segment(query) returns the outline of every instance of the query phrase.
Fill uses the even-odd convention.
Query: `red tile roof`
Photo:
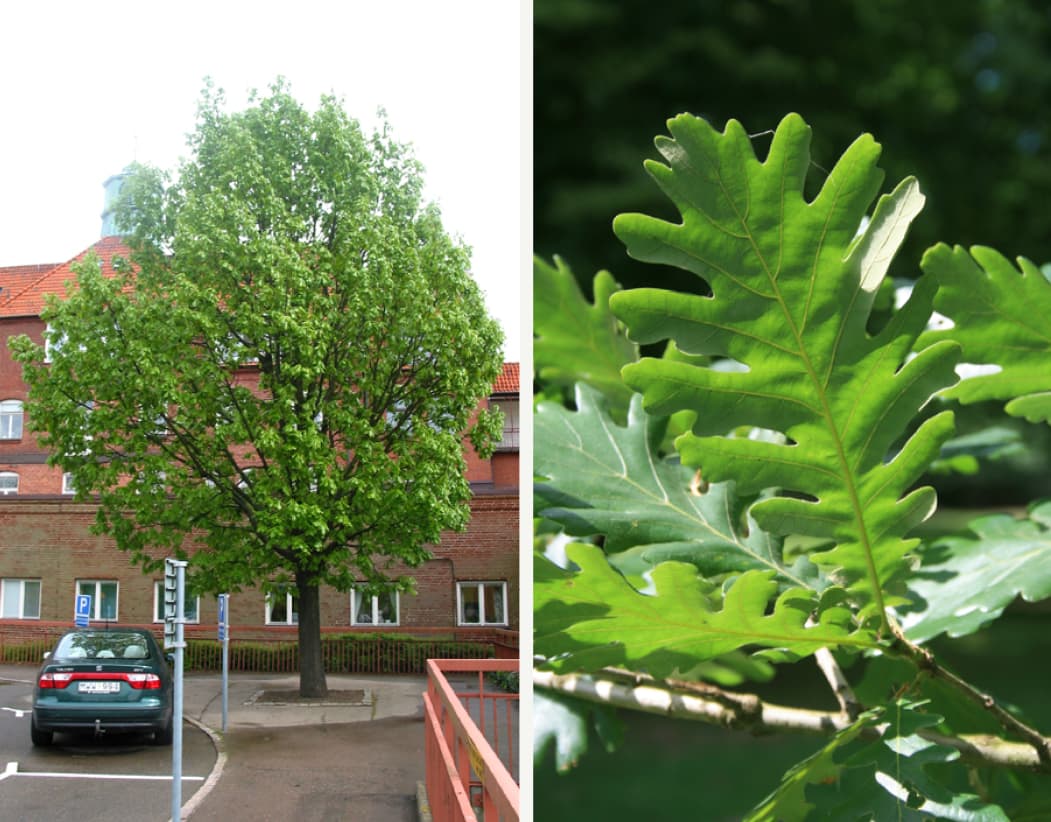
[[[71,266],[83,258],[93,249],[103,263],[103,273],[112,275],[112,260],[114,255],[129,256],[131,252],[119,237],[108,237],[100,240],[68,262],[53,266],[41,267],[44,271],[38,276],[24,277],[13,286],[9,294],[6,288],[0,295],[0,317],[39,316],[44,307],[46,294],[62,295],[66,293],[65,282],[76,279]],[[0,278],[2,273],[10,269],[0,269]],[[31,266],[20,266],[24,269],[34,268]]]
[[[40,264],[0,267],[0,304],[2,304],[16,292],[20,291],[29,283],[37,279],[55,267],[59,263],[50,263],[48,264]]]
[[[501,374],[494,383],[493,390],[494,394],[519,394],[519,362],[509,363],[505,362],[503,365],[503,370]]]

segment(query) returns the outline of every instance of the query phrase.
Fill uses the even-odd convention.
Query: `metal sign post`
[[[172,821],[181,819],[182,743],[183,713],[184,621],[185,603],[185,574],[186,562],[167,558],[165,562],[165,623],[164,646],[174,650],[173,695],[172,795],[171,816]]]
[[[218,638],[222,645],[222,732],[227,732],[228,704],[229,651],[229,612],[228,608],[229,594],[218,594]]]

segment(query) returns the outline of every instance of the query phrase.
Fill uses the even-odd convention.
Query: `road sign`
[[[223,642],[226,638],[228,627],[228,594],[218,594],[218,640]]]
[[[178,592],[177,587],[177,571],[179,566],[176,560],[165,559],[164,611],[164,649],[170,649],[176,643],[176,625]]]
[[[92,596],[87,594],[78,594],[75,598],[75,623],[76,627],[87,628],[91,617],[92,600]]]

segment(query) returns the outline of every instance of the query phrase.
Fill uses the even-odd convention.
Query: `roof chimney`
[[[101,215],[102,221],[101,238],[120,235],[116,225],[115,209],[118,202],[122,185],[131,172],[131,166],[127,166],[120,172],[108,178],[103,184],[105,191],[103,211]]]

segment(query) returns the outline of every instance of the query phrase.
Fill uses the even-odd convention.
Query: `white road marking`
[[[17,763],[9,763],[8,768],[15,767],[15,771],[11,773],[6,772],[0,776],[1,779],[14,773],[21,777],[67,778],[76,779],[121,780],[154,781],[172,781],[172,775],[105,774],[70,773],[66,772],[17,772]],[[197,776],[182,776],[183,781],[204,781],[205,777]]]
[[[13,712],[18,719],[24,717],[27,712],[26,710],[10,708],[8,707],[2,707],[1,709],[7,711]]]
[[[0,773],[0,782],[12,776],[30,777],[114,780],[151,781],[171,781],[173,776],[167,775],[106,774],[88,774],[61,772],[19,772],[17,762],[8,762],[4,771]],[[200,782],[205,781],[205,777],[195,776],[182,776],[183,781]]]

